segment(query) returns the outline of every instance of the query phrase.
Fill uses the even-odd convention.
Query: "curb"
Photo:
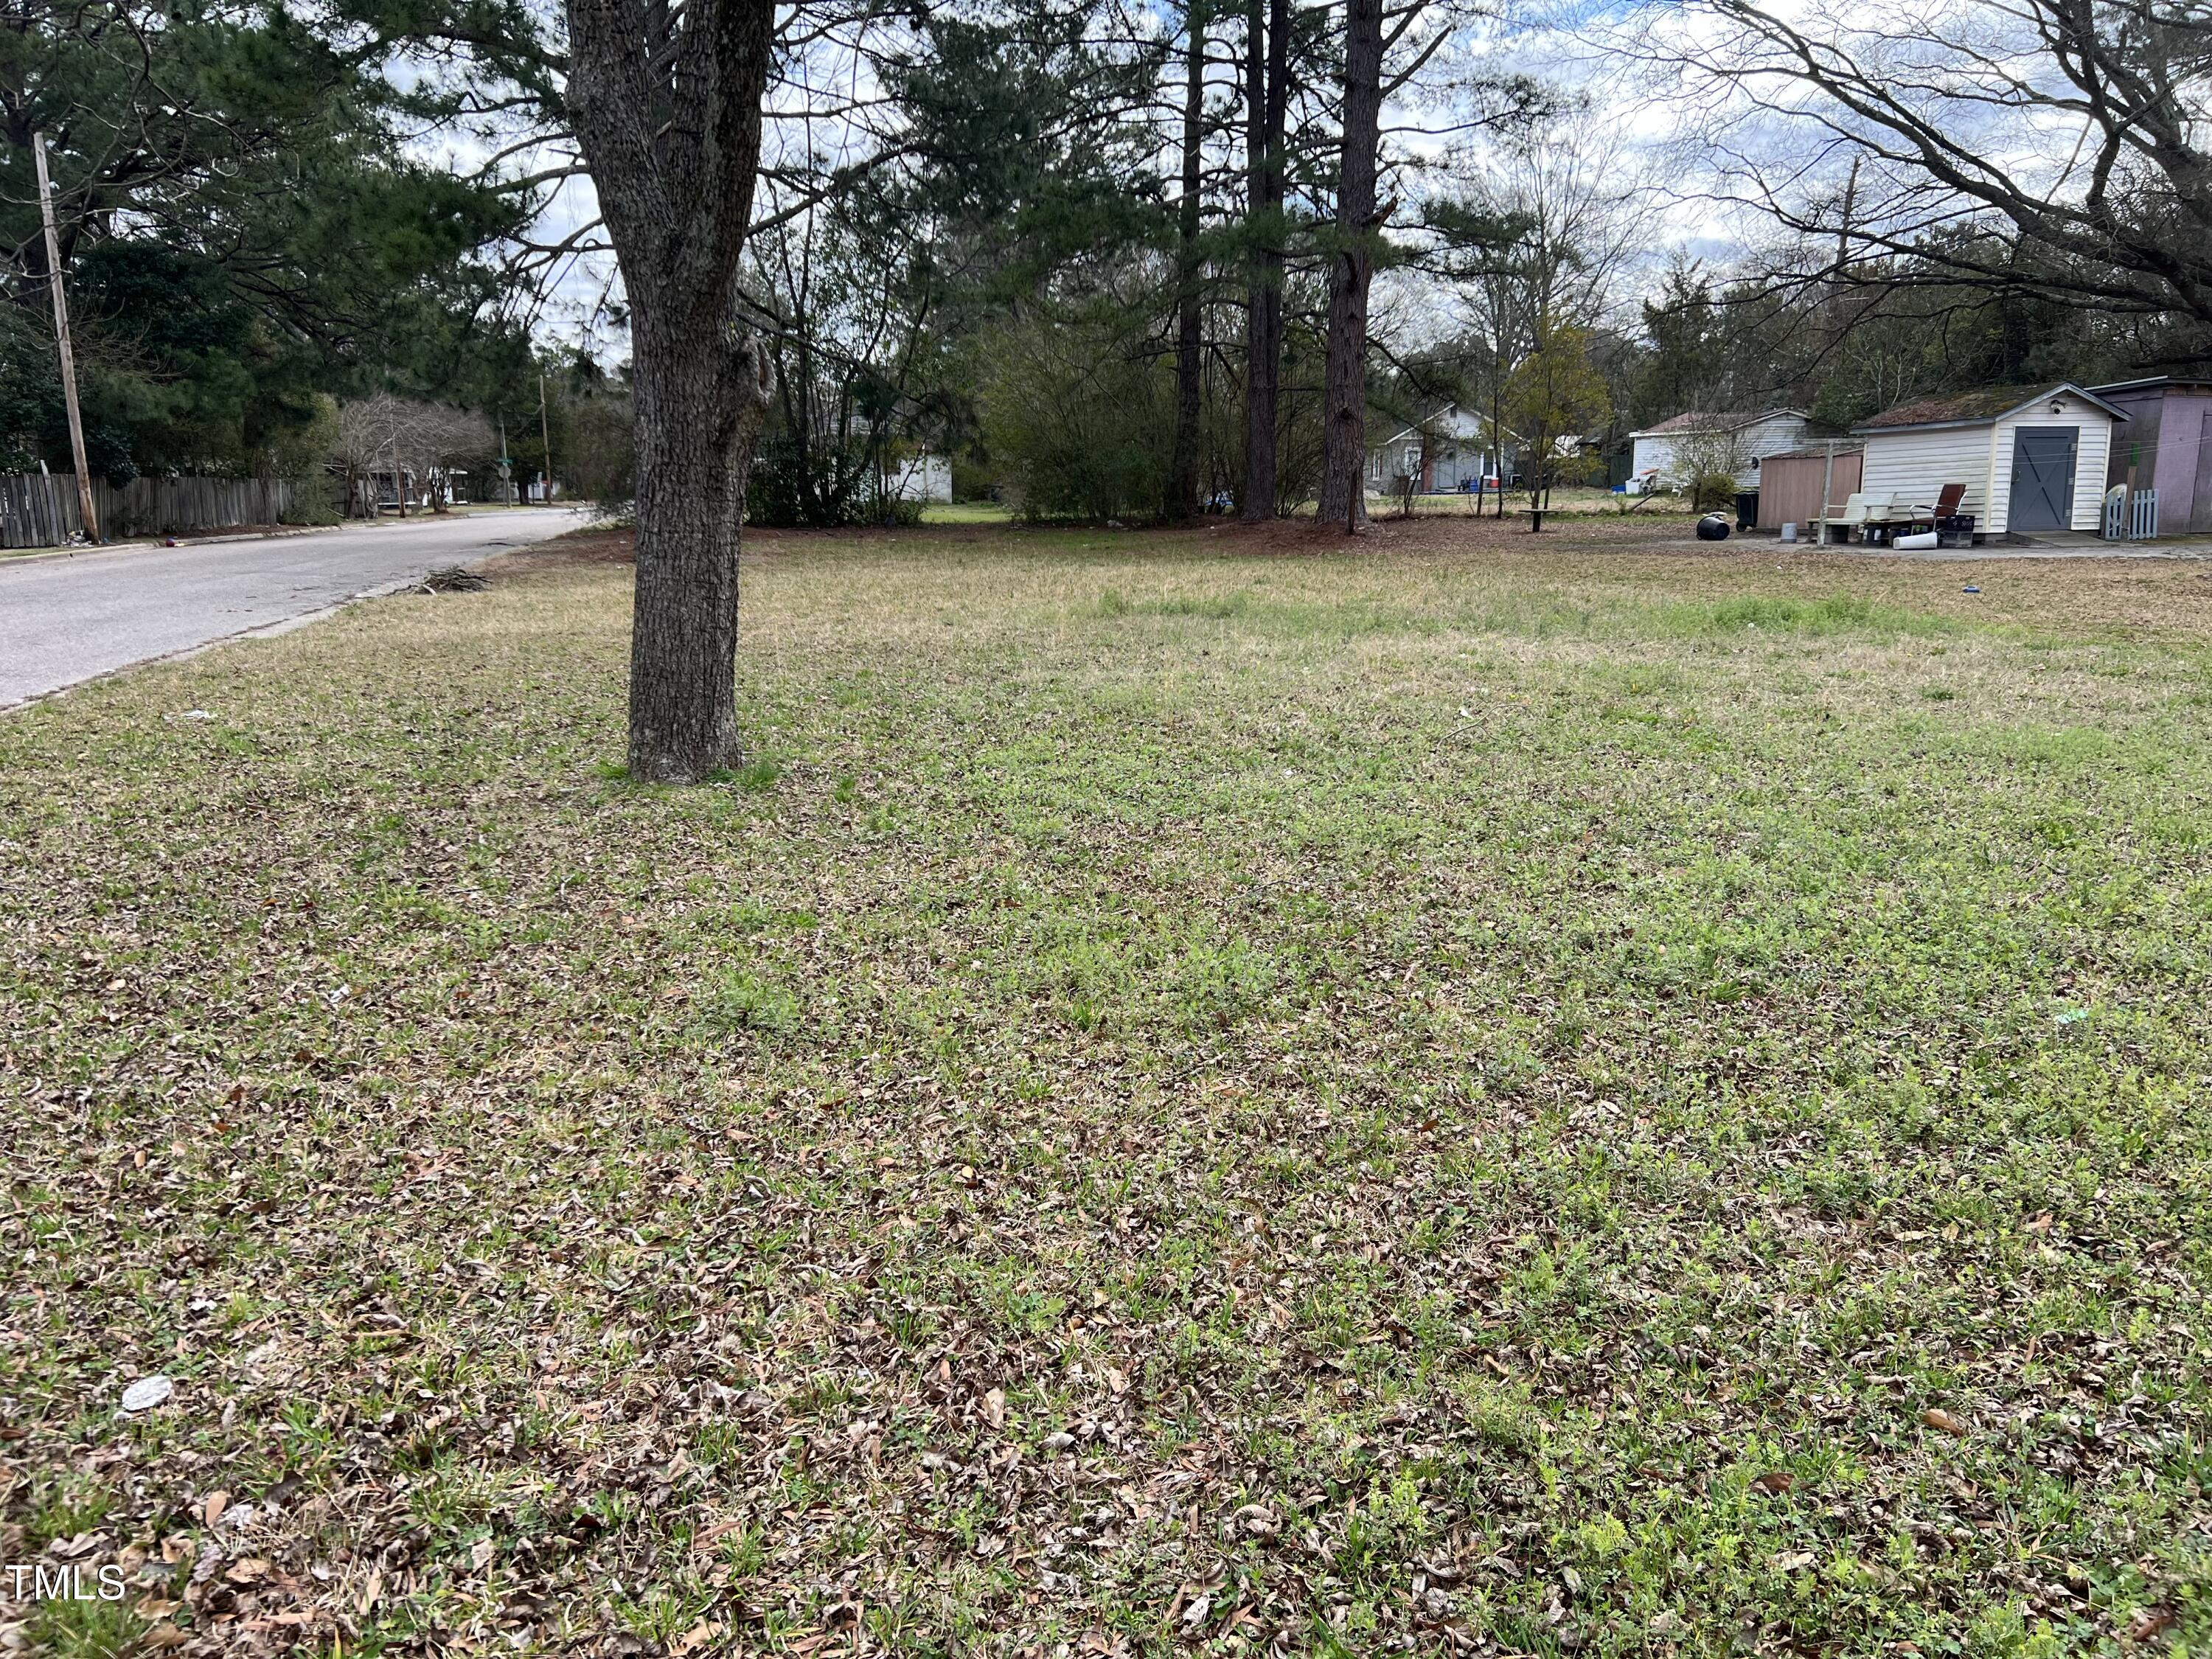
[[[101,544],[20,551],[10,556],[0,556],[0,569],[97,554],[137,551],[167,551],[197,547],[341,532],[356,533],[372,532],[389,526],[413,527],[424,521],[419,518],[407,520],[380,518],[373,520],[343,520],[333,525],[288,527],[272,532],[224,533],[179,537],[171,540],[134,538]],[[459,515],[473,518],[479,514]]]
[[[93,684],[152,665],[185,660],[217,647],[248,640],[279,637],[334,617],[358,603],[403,593],[417,588],[424,578],[420,574],[364,588],[309,612],[241,629],[168,653],[118,665],[8,703],[0,703],[0,719],[14,714]],[[512,549],[501,548],[466,562],[459,568],[469,569]]]
[[[360,602],[394,595],[416,586],[422,578],[415,576],[388,582],[356,592],[310,612],[238,630],[173,651],[105,670],[9,703],[0,704],[0,719],[66,696],[77,689],[153,665],[183,661],[222,646],[252,639],[276,638],[329,618]]]
[[[111,543],[19,552],[11,556],[0,557],[0,569],[98,554],[177,550],[186,548],[246,541],[283,539],[321,533],[344,527],[341,525],[289,528],[270,532],[223,534],[174,538],[173,542],[159,538],[149,539],[135,538]]]

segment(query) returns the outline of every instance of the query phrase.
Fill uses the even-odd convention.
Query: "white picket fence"
[[[94,481],[94,503],[103,536],[169,535],[287,521],[297,504],[298,485],[291,480],[143,477],[118,488],[102,479]],[[82,534],[82,516],[73,474],[0,474],[0,548],[62,546]]]
[[[2105,497],[2103,536],[2106,539],[2134,541],[2154,538],[2158,534],[2158,492],[2154,489],[2130,492],[2123,486],[2116,486]]]

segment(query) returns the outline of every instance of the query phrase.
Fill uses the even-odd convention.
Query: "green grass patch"
[[[1302,528],[1249,556],[1192,533],[952,527],[782,538],[746,573],[743,767],[701,789],[635,787],[622,770],[628,574],[611,566],[540,568],[457,605],[416,597],[98,684],[0,721],[0,1106],[10,1125],[3,1526],[25,1559],[131,1562],[130,1604],[25,1609],[23,1641],[88,1654],[161,1623],[209,1653],[247,1638],[368,1654],[483,1643],[665,1652],[2026,1655],[2199,1650],[2212,1639],[2205,1302],[2212,1270],[2212,851],[2203,585],[2182,564],[1985,573],[1970,605],[1956,568],[1737,549],[1664,558],[1570,534],[1416,525],[1344,550]],[[121,1388],[153,1370],[175,1379],[170,1403],[125,1418]]]

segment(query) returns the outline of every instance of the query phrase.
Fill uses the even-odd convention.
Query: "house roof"
[[[1856,433],[1881,432],[1900,428],[1985,424],[2001,419],[2047,397],[2067,394],[2081,398],[2116,419],[2125,419],[2125,412],[2071,381],[2037,385],[2000,386],[1917,400],[1882,411],[1852,429]]]
[[[1424,437],[1421,426],[1417,424],[1401,428],[1387,437],[1370,445],[1370,448],[1382,447],[1410,438]],[[1427,422],[1433,422],[1462,407],[1455,402],[1449,402],[1437,407],[1425,417]],[[1491,424],[1490,417],[1479,410],[1471,410],[1479,428]],[[1518,434],[1510,428],[1502,428],[1507,437],[1518,441]]]
[[[1751,413],[1687,411],[1630,434],[1630,438],[1686,434],[1693,433],[1735,431],[1778,416],[1806,418],[1805,412],[1794,408],[1778,407]]]

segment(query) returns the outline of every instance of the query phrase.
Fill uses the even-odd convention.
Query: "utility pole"
[[[544,374],[541,372],[539,376],[541,399],[541,435],[544,448],[544,498],[545,504],[551,505],[553,487],[552,454],[550,449]]]
[[[33,151],[49,270],[49,283],[57,330],[59,359],[82,532],[89,543],[100,540],[82,428],[46,148],[46,136],[42,131],[33,134]]]

